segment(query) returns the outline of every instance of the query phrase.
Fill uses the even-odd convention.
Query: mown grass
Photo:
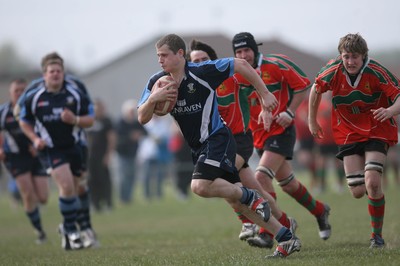
[[[400,206],[400,188],[392,186],[386,189],[386,212],[384,226],[384,236],[387,246],[382,250],[369,250],[370,230],[366,199],[356,200],[350,197],[349,193],[337,194],[332,191],[316,196],[331,206],[331,221],[333,229],[332,237],[326,241],[319,239],[316,220],[303,208],[286,195],[278,191],[278,202],[282,209],[295,218],[299,224],[298,235],[302,241],[302,250],[286,259],[269,261],[265,260],[264,256],[274,251],[254,248],[237,239],[241,226],[234,213],[222,199],[203,199],[195,196],[184,202],[177,200],[169,184],[166,197],[163,201],[146,202],[138,198],[131,206],[117,205],[112,212],[98,214],[94,213],[92,219],[101,243],[100,248],[68,252],[61,249],[59,237],[55,230],[61,219],[58,209],[56,192],[52,194],[48,205],[42,209],[42,219],[49,238],[47,243],[39,246],[34,243],[34,235],[21,207],[14,209],[9,207],[9,199],[3,194],[0,198],[0,265],[217,265],[386,265],[400,265]],[[307,180],[302,181],[308,185]]]

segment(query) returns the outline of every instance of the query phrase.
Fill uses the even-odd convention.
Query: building
[[[139,99],[149,77],[161,69],[158,63],[155,51],[155,43],[161,36],[159,36],[125,54],[118,57],[114,60],[82,76],[82,79],[88,87],[93,98],[98,97],[104,100],[107,104],[107,108],[111,116],[115,118],[119,116],[122,103],[127,99],[132,98]],[[264,44],[258,48],[263,53],[279,53],[287,55],[299,65],[308,76],[312,79],[324,64],[325,60],[315,56],[305,53],[276,40],[268,40],[256,39]],[[194,36],[182,35],[188,46],[193,37],[210,45],[216,50],[217,54],[220,58],[233,56],[231,38],[224,35],[200,35]]]

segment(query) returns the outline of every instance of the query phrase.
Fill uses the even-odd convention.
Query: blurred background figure
[[[31,224],[34,228],[37,234],[36,244],[42,244],[46,239],[46,234],[42,227],[40,211],[40,204],[46,204],[49,196],[49,191],[48,176],[45,169],[40,162],[38,157],[37,152],[32,143],[25,135],[21,129],[17,120],[14,116],[13,111],[18,99],[24,91],[27,85],[25,79],[15,79],[10,83],[9,90],[9,102],[0,106],[0,129],[2,134],[0,136],[0,160],[2,160],[9,173],[16,182],[9,182],[12,198],[18,200],[19,196],[22,203],[26,214]]]
[[[133,197],[133,193],[135,186],[137,169],[135,163],[139,142],[147,133],[144,127],[137,121],[137,101],[133,99],[129,99],[122,104],[122,114],[116,126],[117,140],[116,150],[118,154],[119,174],[119,197],[121,202],[127,204],[131,202]]]
[[[384,171],[383,172],[383,187],[385,188],[389,186],[390,182],[389,178],[393,178],[394,184],[395,186],[396,184],[399,189],[400,187],[400,161],[399,157],[400,145],[398,142],[396,145],[392,146],[389,150],[387,155],[387,159]],[[396,119],[397,124],[400,125],[400,116],[397,116]],[[399,126],[398,130],[399,140],[400,138],[400,128]]]
[[[174,160],[175,182],[176,187],[178,192],[178,199],[184,200],[188,198],[190,194],[191,188],[190,190],[191,179],[192,181],[193,164],[191,150],[185,141],[183,136],[177,125],[173,123],[172,131],[172,135],[169,144],[169,149],[173,155]]]
[[[164,195],[164,180],[168,177],[171,163],[172,161],[172,155],[168,147],[171,136],[172,120],[169,115],[161,117],[153,114],[153,119],[144,126],[148,134],[140,144],[139,152],[139,156],[143,171],[143,175],[144,195],[147,200],[151,200],[154,198],[161,199]]]
[[[317,145],[316,168],[316,172],[317,178],[319,182],[319,191],[324,193],[327,189],[327,176],[329,176],[329,169],[333,169],[334,174],[336,177],[336,181],[333,188],[336,192],[341,193],[344,191],[345,179],[344,167],[342,161],[336,158],[336,154],[338,153],[338,149],[333,137],[331,122],[331,108],[332,104],[328,97],[331,97],[331,93],[329,92],[323,95],[320,105],[319,109],[318,120],[320,124],[324,129],[324,134],[323,138],[315,139]]]
[[[311,191],[315,192],[318,188],[319,184],[318,178],[316,174],[316,158],[315,141],[308,128],[308,99],[305,99],[299,106],[296,111],[296,117],[295,122],[297,142],[297,153],[296,158],[298,163],[307,170],[310,177],[310,187]]]
[[[111,210],[113,206],[112,199],[112,180],[110,168],[111,159],[115,148],[116,136],[113,126],[112,121],[107,113],[105,103],[99,99],[94,99],[95,119],[93,126],[88,130],[89,156],[88,164],[89,176],[88,185],[91,192],[91,201],[94,211]]]

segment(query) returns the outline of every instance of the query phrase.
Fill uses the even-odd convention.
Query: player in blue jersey
[[[44,168],[40,162],[30,140],[24,134],[21,130],[17,121],[14,117],[12,112],[17,100],[24,90],[27,84],[25,80],[21,79],[16,79],[11,82],[9,91],[10,93],[10,101],[0,106],[0,129],[3,133],[1,139],[2,145],[0,148],[0,158],[11,175],[15,180],[20,193],[25,211],[38,236],[36,243],[41,245],[46,239],[46,235],[42,227],[40,211],[39,210],[39,204],[46,204],[48,199],[49,192],[48,177]]]
[[[99,244],[96,234],[92,227],[91,221],[89,189],[87,183],[87,165],[88,155],[87,138],[85,129],[81,128],[79,131],[79,143],[83,154],[82,169],[84,174],[80,177],[76,185],[80,202],[80,208],[78,212],[78,219],[77,221],[79,225],[81,236],[84,247],[97,247]],[[28,96],[44,85],[44,78],[40,77],[30,82],[23,94],[19,98],[14,108],[14,116],[18,119],[21,107]],[[65,74],[64,78],[64,82],[75,88],[88,98],[90,101],[90,95],[84,83],[74,76],[70,74]]]
[[[83,247],[81,236],[76,225],[78,221],[78,213],[81,203],[78,197],[74,176],[77,180],[83,175],[83,155],[80,143],[80,129],[89,127],[93,124],[94,118],[93,106],[87,96],[82,93],[73,86],[64,81],[64,70],[63,59],[56,53],[50,53],[43,58],[42,65],[44,82],[27,95],[20,112],[20,126],[29,139],[33,142],[34,146],[39,152],[40,158],[58,185],[59,193],[59,204],[61,213],[64,219],[61,229],[63,233],[62,242],[63,248],[67,250],[74,249],[79,249]]]
[[[186,46],[182,38],[174,34],[169,34],[160,39],[156,45],[158,60],[163,70],[151,77],[143,92],[138,109],[138,119],[140,123],[145,124],[151,120],[157,103],[177,97],[177,102],[171,113],[179,126],[187,143],[191,148],[195,165],[192,177],[191,189],[197,195],[207,198],[216,197],[223,198],[234,208],[257,224],[273,232],[278,242],[277,252],[272,256],[279,257],[285,257],[296,251],[300,250],[301,245],[299,239],[291,233],[289,229],[283,226],[272,216],[268,202],[263,199],[256,190],[249,189],[240,185],[240,180],[235,165],[236,146],[231,132],[224,124],[219,114],[215,90],[223,81],[237,72],[241,74],[254,85],[262,100],[267,127],[270,122],[269,111],[276,107],[277,101],[267,89],[256,72],[245,60],[228,58],[204,62],[200,64],[190,63],[185,60]],[[171,89],[165,91],[165,86],[161,88],[156,80],[165,75],[170,75],[175,81],[177,90]],[[166,85],[171,87],[173,83]]]
[[[287,216],[287,214],[280,209],[272,196],[262,188],[260,183],[256,179],[254,173],[248,164],[254,149],[253,142],[252,133],[248,128],[248,123],[246,123],[246,116],[250,111],[248,105],[242,103],[247,102],[250,92],[254,93],[252,89],[247,89],[242,92],[242,87],[234,74],[234,76],[224,81],[216,90],[218,102],[218,109],[227,126],[231,129],[237,148],[235,165],[239,173],[241,179],[241,183],[248,188],[256,189],[269,203],[271,208],[271,212],[280,223],[290,229],[294,234],[297,227],[297,223],[295,219]],[[237,212],[238,217],[242,223],[242,229],[239,235],[239,240],[246,240],[250,245],[265,248],[272,248],[274,244],[273,236],[263,239],[264,241],[255,245],[249,241],[258,233],[259,229],[257,225],[253,223],[246,217]],[[199,63],[204,61],[217,59],[216,53],[213,48],[205,43],[195,40],[191,41],[191,50],[189,54],[190,61]]]

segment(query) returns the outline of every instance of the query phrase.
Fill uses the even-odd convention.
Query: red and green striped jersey
[[[390,106],[400,95],[399,79],[396,77],[380,64],[372,59],[367,58],[353,86],[340,58],[329,61],[327,65],[321,69],[316,78],[316,92],[321,93],[332,90],[332,126],[335,142],[340,145],[366,141],[370,139],[378,139],[392,145],[398,142],[397,131],[397,125],[394,119],[389,119],[384,122],[380,122],[374,119],[372,111],[381,107],[386,108]]]
[[[249,95],[254,91],[253,87],[249,87],[249,83],[242,78],[236,74],[229,78],[222,83],[216,90],[218,103],[218,109],[221,116],[231,130],[233,134],[236,134],[246,132],[248,129],[250,117],[250,110],[248,100]]]
[[[278,101],[278,107],[273,112],[274,117],[287,109],[290,104],[294,94],[302,92],[310,88],[310,81],[304,72],[292,61],[286,55],[276,54],[269,54],[264,57],[260,57],[258,67],[261,77],[268,88],[274,95]],[[262,148],[266,139],[271,136],[283,133],[285,129],[275,122],[273,122],[268,132],[263,129],[263,124],[258,124],[258,115],[261,109],[258,99],[250,99],[251,116],[250,127],[253,132],[254,144],[255,148]]]

